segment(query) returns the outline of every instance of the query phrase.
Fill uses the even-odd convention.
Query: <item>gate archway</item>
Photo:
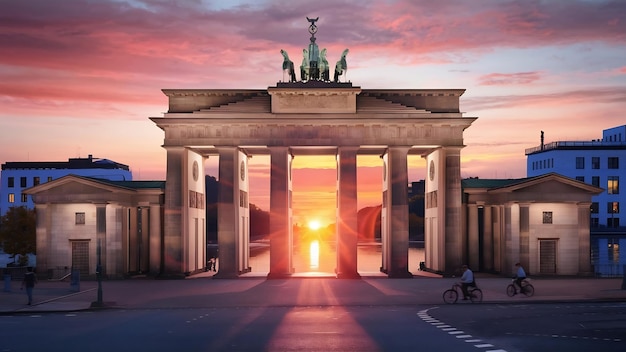
[[[310,81],[282,83],[264,90],[172,89],[162,90],[169,100],[169,110],[164,116],[151,118],[165,133],[163,146],[167,152],[167,172],[164,221],[164,274],[192,273],[203,269],[205,261],[204,201],[204,160],[213,155],[219,155],[218,240],[220,251],[220,266],[217,277],[236,277],[249,270],[248,157],[257,154],[270,155],[270,278],[289,277],[292,273],[292,253],[293,243],[291,201],[291,164],[294,155],[331,154],[337,157],[337,278],[357,278],[357,224],[356,157],[361,154],[374,154],[383,157],[382,271],[390,277],[412,277],[408,265],[408,178],[407,155],[416,154],[426,158],[428,171],[425,199],[425,258],[427,267],[442,272],[455,269],[463,255],[461,229],[460,151],[463,147],[463,132],[477,118],[463,116],[459,109],[459,101],[464,89],[365,90],[348,83]]]

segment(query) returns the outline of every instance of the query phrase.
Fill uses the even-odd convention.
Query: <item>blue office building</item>
[[[70,174],[116,181],[132,181],[132,174],[128,166],[107,159],[95,158],[90,154],[87,158],[72,158],[62,162],[7,162],[1,165],[0,202],[0,216],[5,214],[10,207],[19,206],[25,206],[32,209],[34,205],[29,196],[23,193],[23,190]]]
[[[542,130],[540,145],[526,150],[527,162],[527,176],[532,177],[553,172],[602,188],[604,192],[592,198],[591,213],[591,234],[611,233],[616,234],[626,234],[626,209],[620,211],[620,207],[626,206],[626,190],[620,190],[620,180],[626,183],[626,125],[605,129],[602,134],[602,138],[588,141],[559,141],[544,143],[544,135]]]

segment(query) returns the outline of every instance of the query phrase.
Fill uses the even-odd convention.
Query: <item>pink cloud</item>
[[[462,99],[463,109],[466,111],[476,111],[490,109],[499,109],[521,107],[531,107],[538,108],[541,106],[552,106],[567,105],[567,103],[574,103],[578,104],[585,103],[604,103],[609,104],[622,102],[626,100],[626,88],[620,87],[602,87],[597,89],[567,91],[552,93],[541,94],[488,96],[478,97],[470,97]]]
[[[521,72],[519,73],[504,74],[502,73],[494,73],[483,76],[479,78],[479,85],[488,85],[486,86],[495,85],[501,86],[504,85],[519,85],[530,84],[539,80],[541,75],[539,72]]]

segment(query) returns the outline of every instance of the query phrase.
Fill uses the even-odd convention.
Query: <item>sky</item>
[[[281,48],[297,63],[309,41],[307,17],[319,17],[316,37],[319,48],[327,48],[329,63],[338,61],[342,51],[348,47],[346,79],[365,89],[467,89],[460,102],[464,116],[479,117],[464,133],[465,146],[461,155],[461,177],[516,178],[526,177],[525,149],[540,145],[540,131],[545,131],[545,141],[601,139],[603,129],[626,124],[626,1],[616,0],[471,0],[380,0],[316,0],[139,1],[119,0],[0,0],[0,163],[15,161],[59,161],[90,155],[130,165],[135,180],[165,180],[166,153],[162,146],[164,134],[148,117],[163,116],[169,102],[160,89],[265,89],[283,80]],[[319,215],[328,223],[334,215],[336,170],[333,157],[298,157],[294,162],[294,213],[300,213],[295,222],[305,222]],[[359,207],[380,204],[381,160],[361,156],[358,161]],[[269,199],[268,158],[254,156],[251,161],[251,202],[266,208]],[[423,159],[409,158],[409,182],[426,178]],[[217,177],[217,159],[208,158],[206,172]]]

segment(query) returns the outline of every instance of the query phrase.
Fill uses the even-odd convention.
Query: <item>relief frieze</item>
[[[175,145],[193,144],[198,145],[224,145],[230,143],[236,143],[267,145],[275,145],[281,141],[291,145],[311,145],[328,143],[341,144],[341,142],[359,144],[404,144],[427,143],[436,144],[444,140],[448,143],[455,140],[462,144],[463,127],[453,126],[439,126],[427,125],[423,126],[413,123],[401,123],[383,124],[377,123],[333,124],[326,120],[317,124],[313,123],[267,124],[256,123],[231,125],[220,124],[186,125],[166,126],[165,133],[166,144]]]

